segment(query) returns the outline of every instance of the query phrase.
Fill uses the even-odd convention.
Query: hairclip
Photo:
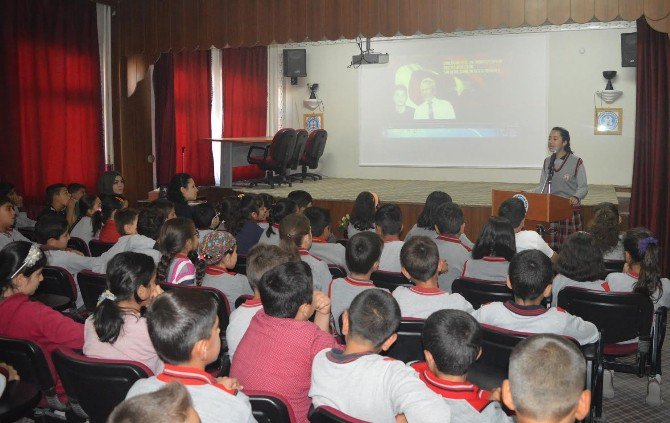
[[[649,245],[657,245],[659,241],[655,238],[650,236],[640,241],[638,245],[638,249],[640,253],[645,254],[647,249]]]
[[[246,196],[244,195],[246,194],[242,193],[237,196],[239,200],[240,198],[240,200],[242,199]]]
[[[108,290],[106,290],[99,296],[97,304],[98,305],[105,300],[109,300],[114,301],[116,300],[116,296],[110,291]]]
[[[10,277],[10,280],[14,278],[21,272],[26,268],[34,266],[40,259],[42,255],[40,248],[37,244],[32,244],[29,250],[27,255],[24,259],[21,265]]]

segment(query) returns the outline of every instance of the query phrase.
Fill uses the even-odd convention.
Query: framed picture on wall
[[[594,135],[620,135],[622,132],[622,108],[596,108],[594,114]]]
[[[318,129],[323,129],[323,113],[311,113],[309,114],[304,114],[304,128],[310,133]]]

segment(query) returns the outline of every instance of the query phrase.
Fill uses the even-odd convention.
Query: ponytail
[[[268,237],[275,233],[273,226],[273,224],[279,224],[282,220],[285,217],[292,213],[296,213],[298,207],[296,203],[292,200],[288,199],[284,199],[278,201],[270,210],[268,222],[268,227],[265,234]]]
[[[158,241],[159,248],[162,255],[157,268],[157,277],[159,281],[166,281],[169,266],[174,257],[184,249],[189,239],[195,237],[197,233],[194,223],[191,219],[178,217],[164,222],[160,230]]]
[[[195,280],[195,285],[200,286],[205,275],[206,268],[206,264],[205,260],[201,260],[199,259],[197,250],[193,250],[188,253],[188,258],[194,265],[196,269]]]
[[[651,297],[657,297],[656,300],[662,296],[663,290],[660,275],[659,250],[658,241],[648,229],[640,227],[629,230],[624,239],[624,250],[630,254],[632,264],[639,264],[640,270],[638,279],[634,286],[633,291]]]
[[[174,253],[172,254],[163,254],[157,266],[157,280],[160,282],[165,282],[167,279],[167,274],[169,266],[175,255]]]
[[[116,302],[108,298],[102,300],[98,305],[93,316],[93,322],[95,330],[101,342],[106,342],[112,344],[117,340],[123,325],[123,317],[121,309]]]
[[[310,222],[303,214],[294,213],[287,216],[281,221],[279,230],[280,236],[280,247],[292,255],[297,255],[302,243],[303,238],[311,233]]]

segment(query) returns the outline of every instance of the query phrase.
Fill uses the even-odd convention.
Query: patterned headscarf
[[[199,244],[199,256],[208,266],[220,263],[223,259],[226,253],[229,253],[233,251],[236,245],[236,240],[234,236],[228,232],[224,231],[213,231],[205,236]]]

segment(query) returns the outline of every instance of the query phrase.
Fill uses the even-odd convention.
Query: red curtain
[[[93,190],[103,166],[102,110],[99,54],[95,3],[85,0],[5,0],[0,3],[0,24],[1,30],[0,51],[0,118],[3,152],[0,156],[0,171],[3,179],[13,182],[29,201],[43,203],[45,186],[58,182],[81,182]]]
[[[670,230],[670,166],[670,40],[667,34],[658,32],[649,27],[646,21],[644,18],[637,20],[637,82],[635,146],[633,177],[630,211],[631,226],[646,226],[659,237],[663,274],[667,274],[670,269]]]
[[[155,99],[155,131],[156,153],[157,181],[159,185],[164,185],[168,184],[176,169],[176,160],[174,104],[173,64],[172,54],[162,54],[154,66],[153,79]]]

